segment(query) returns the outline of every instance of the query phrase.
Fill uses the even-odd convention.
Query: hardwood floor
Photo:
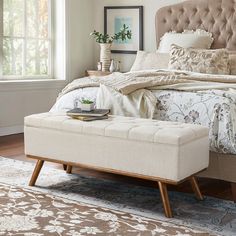
[[[14,159],[23,161],[36,162],[33,160],[29,159],[25,157],[24,152],[24,139],[23,134],[15,135],[0,137],[0,156]],[[203,195],[206,195],[228,200],[232,200],[233,198],[231,190],[231,186],[230,183],[223,181],[200,178],[199,183]],[[130,183],[140,185],[152,187],[156,187],[156,183],[151,181],[144,180],[123,176],[99,172],[81,168],[73,168],[73,173],[79,173],[82,175],[92,176],[96,178],[104,178],[114,180],[118,180],[122,182]],[[192,192],[191,185],[187,182],[182,184],[177,187],[168,186],[168,189],[183,192]],[[55,168],[59,169],[63,169],[62,165],[51,163],[45,163],[45,165],[49,165]]]

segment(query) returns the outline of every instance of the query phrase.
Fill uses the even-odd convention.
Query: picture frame
[[[104,33],[107,34],[114,35],[125,23],[132,32],[132,39],[121,42],[122,41],[117,42],[113,42],[111,53],[132,54],[136,54],[138,50],[143,50],[144,45],[143,38],[143,6],[104,6]]]

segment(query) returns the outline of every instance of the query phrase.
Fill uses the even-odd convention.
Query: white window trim
[[[14,79],[9,80],[4,80],[0,78],[0,91],[5,92],[15,90],[24,90],[24,88],[37,89],[47,89],[49,84],[51,88],[63,88],[66,84],[72,80],[70,70],[70,43],[69,45],[70,39],[70,30],[69,32],[70,17],[69,13],[70,5],[68,0],[51,0],[53,3],[53,12],[54,18],[53,25],[52,29],[54,37],[52,39],[54,43],[53,65],[54,73],[53,78],[48,79],[41,76],[37,78],[30,78],[20,79],[17,77]],[[58,32],[58,25],[55,29],[55,15],[60,15],[59,31],[63,32],[63,36],[55,39],[56,33],[55,35],[56,29]],[[62,57],[62,61],[56,62],[55,57],[56,51]],[[3,1],[0,0],[0,8]],[[1,36],[1,27],[0,29],[0,38]],[[58,68],[55,67],[55,63],[56,63]],[[59,47],[55,47],[56,45],[60,45]],[[57,7],[54,7],[56,3]],[[0,60],[1,58],[1,52],[0,54]],[[60,68],[60,71],[57,69]]]
[[[67,82],[68,81],[56,79],[39,79],[37,80],[0,80],[0,92],[19,91],[24,91],[31,90],[29,91],[36,90],[46,90],[57,89],[61,90],[62,88],[66,86]]]
[[[16,37],[4,36],[3,33],[3,0],[0,0],[0,52],[0,81],[24,81],[31,82],[35,80],[39,80],[44,79],[42,80],[51,79],[49,80],[54,79],[54,56],[53,58],[54,52],[54,36],[53,38],[54,32],[54,4],[54,0],[48,0],[49,6],[48,4],[50,14],[49,15],[48,33],[49,35],[47,40],[50,42],[49,59],[49,65],[48,63],[49,71],[49,75],[31,75],[27,76],[15,75],[6,76],[2,75],[3,67],[2,69],[3,59],[3,55],[2,51],[3,45],[3,38],[15,38],[30,39],[34,39],[32,38],[27,38],[26,33],[25,31],[24,33],[24,37]],[[26,13],[24,16],[24,31],[26,28]],[[26,0],[24,0],[24,1],[25,13],[26,11]],[[23,70],[25,69],[25,63],[26,59],[24,58],[23,63],[24,63]],[[24,47],[24,52],[27,50]],[[25,57],[25,53],[24,53],[24,57]],[[25,74],[24,71],[23,74]],[[36,38],[39,39],[41,38]]]

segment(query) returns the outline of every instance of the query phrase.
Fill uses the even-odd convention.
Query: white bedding
[[[86,88],[74,90],[66,94],[62,97],[56,101],[56,102],[50,111],[52,112],[61,111],[66,111],[80,106],[80,102],[79,102],[82,98],[86,98],[95,102],[96,100],[97,95],[99,87],[91,87],[90,88]]]
[[[154,94],[158,101],[157,109],[154,118],[155,119],[171,121],[176,121],[197,124],[209,127],[210,131],[209,137],[210,141],[210,149],[215,152],[236,154],[236,102],[235,93],[225,92],[222,90],[207,90],[200,92],[177,91],[173,90],[152,90],[153,95]],[[96,102],[99,87],[88,87],[90,88],[76,89],[62,96],[51,109],[52,112],[59,111],[65,111],[80,106],[80,102],[81,98],[88,98]]]

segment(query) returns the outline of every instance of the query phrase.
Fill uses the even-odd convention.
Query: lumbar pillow
[[[174,31],[166,33],[164,35],[161,39],[160,46],[159,44],[158,52],[163,53],[169,53],[172,44],[175,44],[185,48],[192,48],[209,49],[211,46],[214,40],[212,34],[206,31],[199,29],[195,31],[193,31],[185,30],[185,31],[181,33],[177,33]]]
[[[150,69],[166,69],[168,68],[169,58],[169,54],[152,52],[153,53],[142,51],[138,51],[135,61],[130,71],[152,70]]]
[[[230,74],[229,58],[229,54],[227,50],[226,49],[210,50],[195,49],[191,48],[186,49],[178,46],[176,45],[172,45],[170,54],[169,69],[182,70],[196,72],[200,73],[215,74]]]

